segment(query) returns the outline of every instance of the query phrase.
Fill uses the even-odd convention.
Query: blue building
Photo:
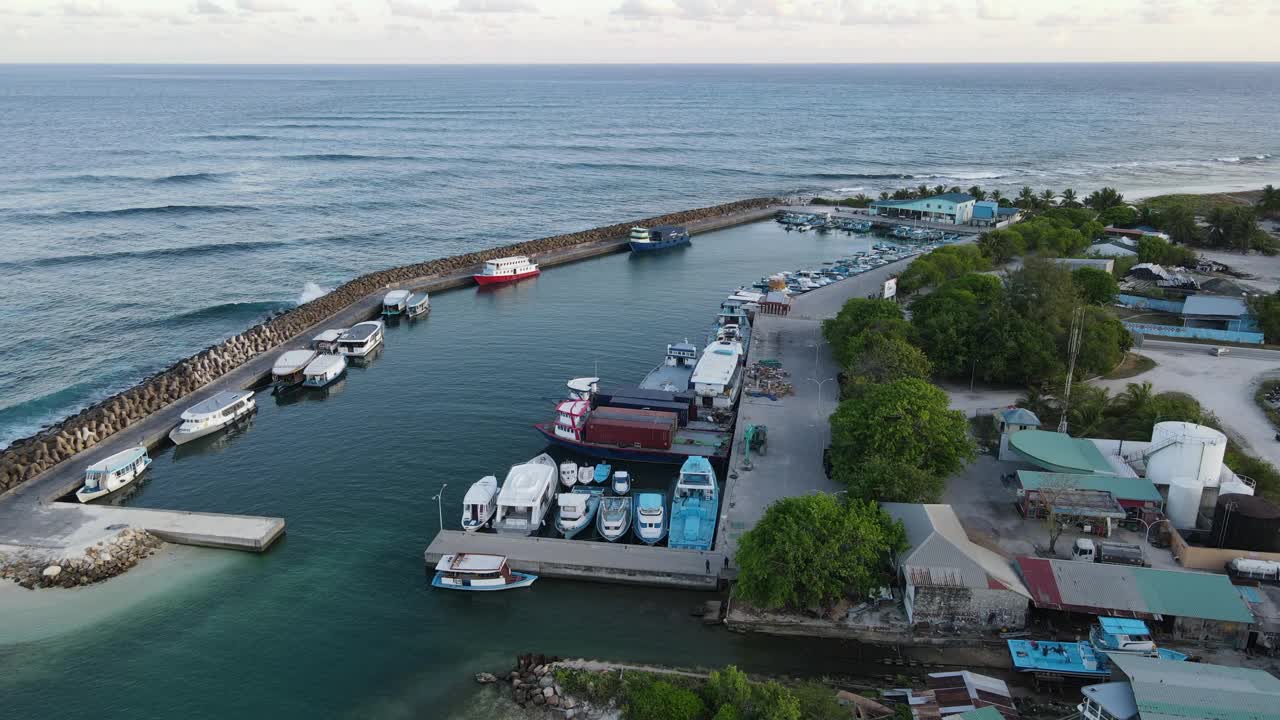
[[[969,224],[973,217],[975,197],[962,193],[946,193],[929,197],[909,200],[876,200],[870,204],[870,213],[877,216],[937,223],[962,225]]]
[[[1006,221],[1016,221],[1020,218],[1021,210],[1013,207],[1000,207],[997,201],[984,200],[975,202],[972,215],[972,224],[990,226]]]
[[[1247,303],[1241,298],[1225,296],[1192,295],[1184,302],[1181,313],[1186,327],[1206,328],[1242,332],[1261,332],[1256,319],[1251,315]]]

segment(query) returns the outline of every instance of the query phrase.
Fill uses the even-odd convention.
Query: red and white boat
[[[475,274],[474,278],[478,285],[488,285],[512,282],[541,274],[537,264],[531,261],[525,256],[512,256],[487,261],[481,273]]]

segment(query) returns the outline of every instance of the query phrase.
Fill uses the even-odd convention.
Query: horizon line
[[[982,62],[932,61],[864,61],[696,62],[659,62],[641,63],[598,61],[530,62],[506,61],[442,62],[348,60],[344,61],[185,61],[181,60],[161,61],[120,60],[116,61],[86,61],[68,60],[18,61],[0,60],[0,66],[198,66],[219,67],[234,66],[303,67],[327,66],[444,67],[716,67],[909,66],[950,66],[973,67],[995,66],[1106,65],[1278,65],[1280,60],[1172,60],[1031,60]]]

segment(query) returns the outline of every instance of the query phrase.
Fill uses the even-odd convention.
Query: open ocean
[[[1137,195],[1172,189],[1245,189],[1280,180],[1280,66],[1198,65],[433,67],[273,66],[0,66],[0,276],[0,378],[0,446],[129,385],[157,369],[365,271],[674,210],[752,196],[810,191],[857,193],[920,183],[1089,190],[1105,183]]]

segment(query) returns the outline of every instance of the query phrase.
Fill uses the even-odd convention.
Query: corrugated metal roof
[[[1159,615],[1229,622],[1253,623],[1253,615],[1226,576],[1200,572],[1168,570],[1066,560],[1054,560],[1024,556],[1017,559],[1017,565],[1037,607],[1073,609],[1100,614],[1131,614],[1151,617]]]
[[[936,504],[883,503],[882,508],[891,516],[903,522],[909,549],[899,562],[906,569],[919,569],[960,581],[967,587],[987,589],[993,586],[989,580],[994,579],[999,585],[1029,598],[1030,594],[1009,561],[990,550],[974,544],[968,536],[951,506]]]
[[[978,709],[965,712],[955,717],[965,720],[1003,720],[1003,715],[995,707],[987,706]]]
[[[1187,298],[1182,309],[1182,316],[1221,316],[1238,317],[1248,314],[1248,309],[1246,304],[1241,298],[1220,296],[1194,295]]]
[[[1074,438],[1062,433],[1030,429],[1011,434],[1009,441],[1011,446],[1031,462],[1051,471],[1069,473],[1073,472],[1113,474],[1111,467],[1094,444],[1087,440]]]
[[[1015,407],[1006,409],[1000,412],[1002,419],[1005,423],[1023,425],[1039,426],[1041,422],[1037,415],[1025,408]]]
[[[1262,670],[1166,660],[1123,654],[1112,654],[1111,659],[1129,679],[1137,706],[1142,720],[1280,720],[1280,680]]]
[[[1082,490],[1093,490],[1109,492],[1117,500],[1148,501],[1158,503],[1162,502],[1162,497],[1151,481],[1145,478],[1133,478],[1091,473],[1086,474],[1056,473],[1029,471],[1017,471],[1019,482],[1024,489],[1033,490],[1047,485],[1052,488],[1068,488]]]

